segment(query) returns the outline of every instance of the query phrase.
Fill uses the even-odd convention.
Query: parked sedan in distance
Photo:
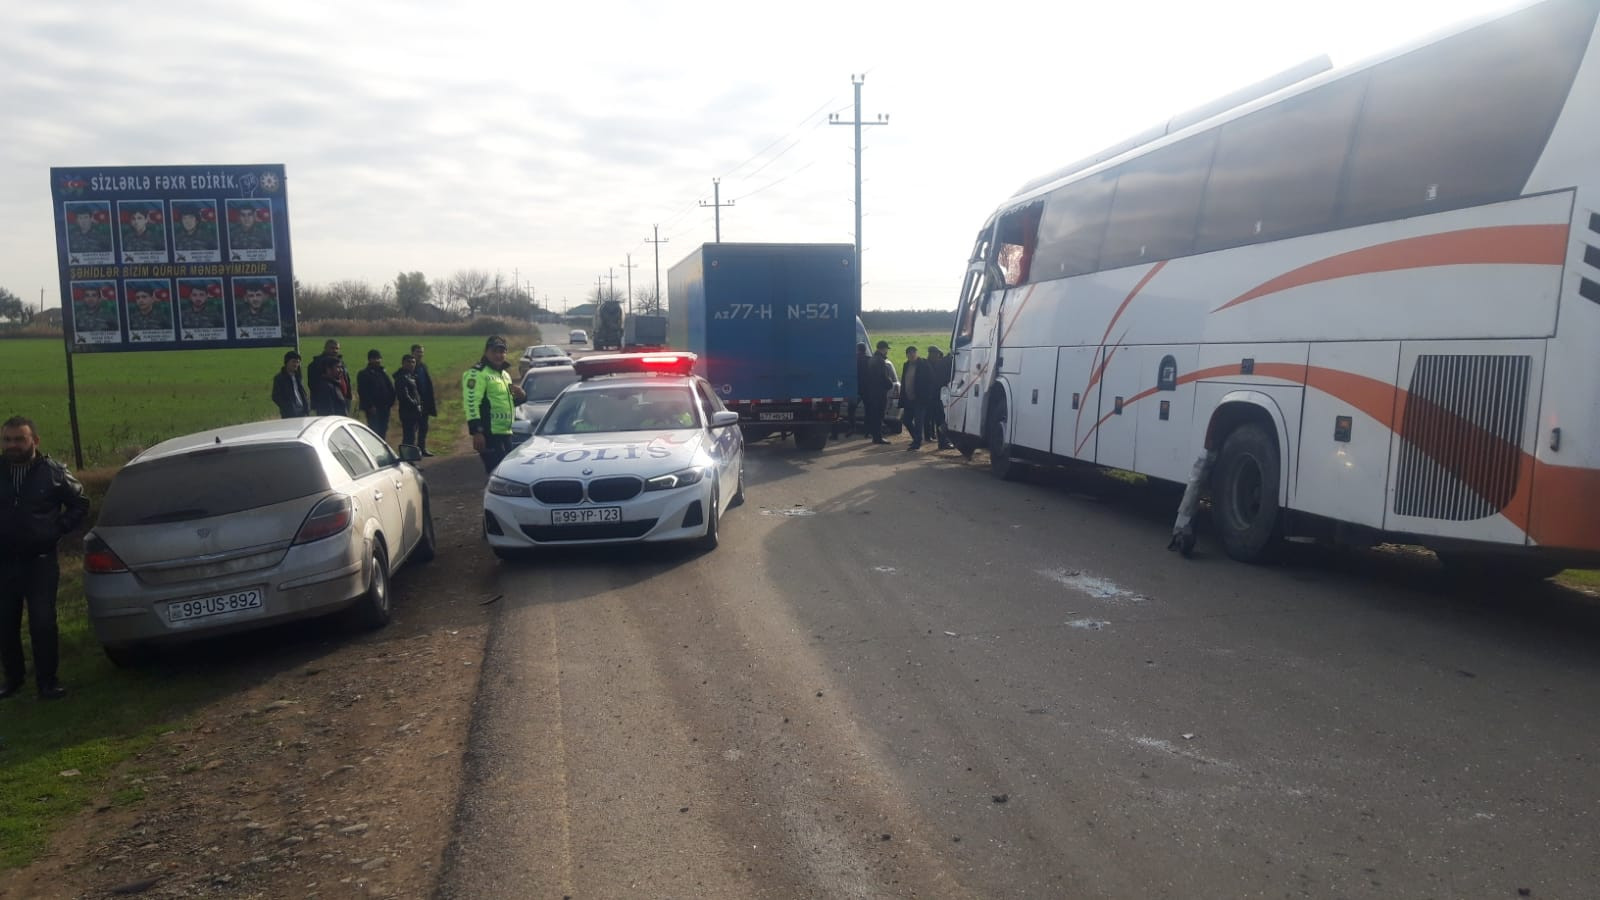
[[[550,366],[571,366],[574,360],[560,348],[554,345],[535,345],[525,348],[520,358],[522,363],[531,368],[536,368]]]
[[[586,331],[582,329],[573,329],[569,334],[569,344],[576,345],[587,345],[588,341],[588,336]]]
[[[725,409],[708,382],[692,373],[694,354],[659,353],[588,356],[575,363],[579,382],[564,389],[529,438],[500,463],[490,477],[484,497],[484,536],[496,554],[507,558],[541,547],[685,540],[706,551],[717,547],[723,513],[743,500],[743,441],[736,412]]]
[[[512,442],[513,446],[521,443],[528,438],[562,390],[580,379],[572,366],[556,366],[530,369],[523,377],[521,384],[526,399],[515,410],[513,423]]]
[[[151,655],[153,648],[343,610],[350,625],[379,628],[391,619],[389,577],[406,560],[428,561],[436,552],[426,480],[413,464],[420,454],[408,445],[398,455],[373,432],[351,418],[334,416],[266,421],[217,429],[164,441],[140,454],[113,477],[94,528],[85,536],[84,587],[94,629],[112,662],[126,666]]]

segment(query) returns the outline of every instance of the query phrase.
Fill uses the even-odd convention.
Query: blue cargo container
[[[757,440],[779,431],[793,433],[800,447],[821,449],[847,398],[856,394],[854,355],[858,309],[854,246],[847,244],[780,244],[706,243],[670,269],[668,283],[668,344],[698,353],[697,372],[709,380],[727,406],[739,413],[748,439]]]

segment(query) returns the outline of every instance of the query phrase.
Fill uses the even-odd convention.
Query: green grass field
[[[910,343],[918,347],[920,353],[925,356],[927,347],[935,346],[948,355],[950,351],[950,333],[885,333],[871,335],[871,342],[875,346],[878,340],[887,340],[891,346],[889,358],[899,365],[904,362],[904,348]]]
[[[74,358],[78,417],[85,468],[122,464],[135,451],[174,436],[220,426],[277,417],[270,398],[271,380],[281,367],[283,348],[179,351],[80,354]],[[61,341],[48,339],[0,340],[0,384],[6,385],[0,419],[22,414],[36,421],[46,453],[73,465],[65,358]],[[462,370],[479,359],[484,338],[472,336],[339,337],[351,373],[364,366],[368,349],[379,349],[391,375],[413,342],[424,344],[441,415],[430,427],[440,439],[431,449],[446,451],[463,424],[456,386]],[[324,338],[306,338],[300,349],[306,363],[319,352]],[[391,442],[399,441],[398,421],[391,422]],[[513,337],[513,345],[532,341]]]

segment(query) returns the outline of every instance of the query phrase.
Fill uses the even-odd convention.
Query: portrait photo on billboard
[[[181,263],[215,263],[221,261],[221,242],[216,200],[175,200],[171,202],[171,214],[174,260]]]
[[[78,344],[119,344],[122,340],[116,281],[107,279],[70,282],[71,310],[71,340]]]
[[[181,278],[177,279],[180,340],[184,342],[224,341],[227,337],[226,320],[223,293],[223,284],[220,278],[203,277],[199,278]]]
[[[124,315],[128,325],[128,343],[171,343],[175,338],[171,281],[167,279],[128,279],[123,282],[124,305]]]
[[[127,264],[165,263],[169,261],[166,238],[164,204],[161,200],[118,200],[117,204],[120,244],[120,261]]]
[[[68,201],[63,204],[69,265],[109,265],[114,263],[113,236],[111,226],[111,205],[106,200],[90,201]]]
[[[244,198],[226,200],[228,259],[232,261],[272,261],[276,256],[270,203],[267,199]]]
[[[231,280],[237,338],[244,339],[277,338],[283,336],[277,299],[278,290],[276,277],[236,277]]]

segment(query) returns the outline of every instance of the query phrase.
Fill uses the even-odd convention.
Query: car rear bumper
[[[265,569],[234,574],[227,577],[181,585],[149,586],[132,573],[84,576],[89,615],[97,636],[104,645],[173,644],[254,629],[334,612],[347,606],[367,588],[365,541],[332,539],[291,548],[277,565]],[[167,609],[173,601],[232,594],[251,589],[263,591],[260,608],[218,613],[195,619],[170,622]]]

